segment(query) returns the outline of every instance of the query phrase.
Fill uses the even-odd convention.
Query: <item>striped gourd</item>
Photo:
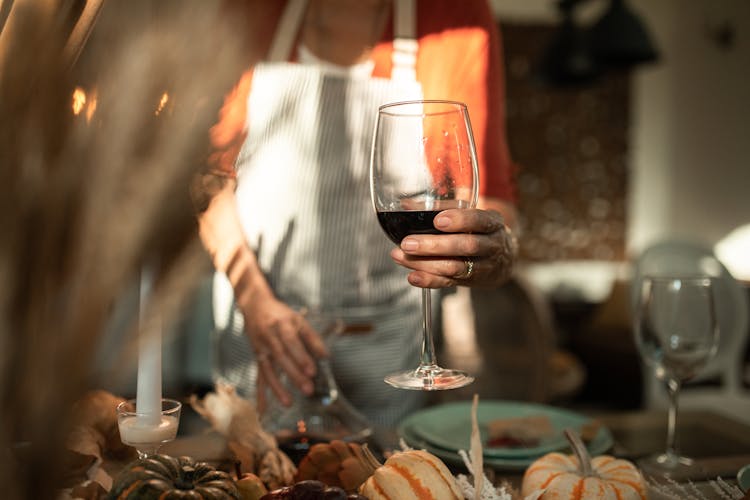
[[[425,451],[419,450],[409,450],[396,453],[387,459],[385,463],[376,469],[360,488],[359,493],[371,500],[409,500],[414,499],[425,500],[429,499],[440,500],[463,499],[463,496],[454,477],[443,462],[435,456]]]
[[[556,452],[549,453],[533,462],[525,472],[522,483],[522,493],[524,497],[538,490],[545,490],[538,500],[645,500],[648,496],[645,482],[638,468],[631,462],[606,455],[595,456],[592,460],[584,446],[576,436],[572,437],[566,432],[576,454],[568,455]]]

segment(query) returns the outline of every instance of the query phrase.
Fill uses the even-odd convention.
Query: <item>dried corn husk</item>
[[[483,450],[477,418],[478,406],[478,394],[474,394],[471,412],[471,418],[472,426],[470,442],[470,455],[472,461],[475,493],[474,500],[480,500],[484,485],[483,460]]]
[[[202,400],[193,394],[191,404],[195,411],[208,421],[216,431],[225,436],[237,458],[245,457],[241,464],[241,471],[256,474],[270,490],[293,484],[296,467],[286,454],[279,449],[276,439],[262,428],[255,406],[252,402],[239,396],[234,387],[227,384],[217,383],[214,392],[208,393]]]
[[[514,496],[511,488],[503,485],[499,487],[495,487],[489,479],[485,476],[483,468],[483,450],[477,416],[479,399],[477,394],[474,394],[471,412],[471,419],[472,425],[469,454],[464,450],[459,450],[459,454],[463,460],[467,469],[473,475],[473,485],[465,475],[460,474],[456,477],[459,486],[466,499],[483,500],[513,500]]]

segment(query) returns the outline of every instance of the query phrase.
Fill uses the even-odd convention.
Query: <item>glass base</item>
[[[157,445],[144,447],[140,446],[136,447],[137,454],[139,459],[146,459],[154,456],[158,454],[161,444]]]
[[[466,386],[474,381],[474,377],[461,370],[445,369],[436,366],[432,367],[421,367],[415,370],[410,370],[390,375],[385,377],[384,381],[394,387],[402,389],[430,391],[455,389]]]
[[[667,478],[675,480],[679,480],[683,478],[689,478],[695,475],[699,468],[692,459],[684,456],[667,453],[657,455],[637,460],[637,464],[646,477],[653,477],[654,479]]]

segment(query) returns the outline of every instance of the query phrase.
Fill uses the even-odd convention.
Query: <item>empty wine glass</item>
[[[452,101],[426,100],[386,104],[379,108],[372,147],[370,175],[371,197],[380,225],[391,240],[398,244],[409,234],[439,234],[433,223],[434,218],[441,210],[459,208],[474,208],[478,194],[478,180],[476,152],[466,104]],[[437,364],[431,326],[431,297],[429,288],[422,288],[423,339],[420,365],[415,369],[387,376],[384,381],[397,388],[420,390],[438,390],[458,388],[473,382],[473,378],[463,371],[440,368]]]
[[[174,440],[177,434],[181,410],[181,402],[170,399],[162,399],[162,413],[154,415],[138,412],[135,399],[130,399],[119,404],[116,409],[120,438],[123,443],[136,448],[139,458],[143,459],[155,454],[164,443]]]
[[[679,453],[676,431],[679,393],[683,382],[695,376],[716,351],[718,343],[718,326],[715,311],[711,279],[707,277],[645,277],[642,282],[636,311],[635,334],[639,352],[645,363],[653,368],[655,376],[664,381],[669,397],[666,452],[639,461],[639,465],[649,473],[669,476],[678,476],[688,472],[693,465],[693,461]]]

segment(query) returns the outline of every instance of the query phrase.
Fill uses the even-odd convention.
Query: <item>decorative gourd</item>
[[[522,483],[522,495],[525,497],[539,490],[545,490],[538,500],[585,500],[589,499],[606,500],[645,500],[648,496],[645,482],[638,468],[631,462],[606,455],[596,456],[592,460],[580,439],[573,432],[566,430],[565,433],[573,448],[575,455],[567,455],[557,452],[549,453],[533,462],[525,472]]]
[[[389,457],[383,465],[377,468],[359,489],[360,494],[372,500],[438,499],[442,500],[457,499],[463,500],[464,497],[454,477],[443,462],[435,456],[423,450],[408,450],[402,452],[398,452]]]
[[[271,491],[258,500],[369,500],[356,493],[348,494],[341,488],[334,486],[329,486],[320,481],[314,480],[305,480]]]
[[[177,458],[164,455],[156,455],[143,459],[139,459],[127,465],[116,478],[108,496],[112,500],[149,500],[153,499],[166,500],[240,500],[240,494],[230,475],[202,462],[195,462],[192,458],[186,457]]]
[[[239,474],[236,483],[238,491],[242,500],[258,500],[269,492],[264,484],[257,475],[250,473],[246,473],[244,474]]]
[[[295,478],[295,482],[307,480],[318,480],[329,486],[341,487],[348,493],[355,492],[380,464],[371,455],[367,456],[363,450],[361,444],[337,440],[333,440],[329,443],[318,443],[312,446],[300,463]]]

